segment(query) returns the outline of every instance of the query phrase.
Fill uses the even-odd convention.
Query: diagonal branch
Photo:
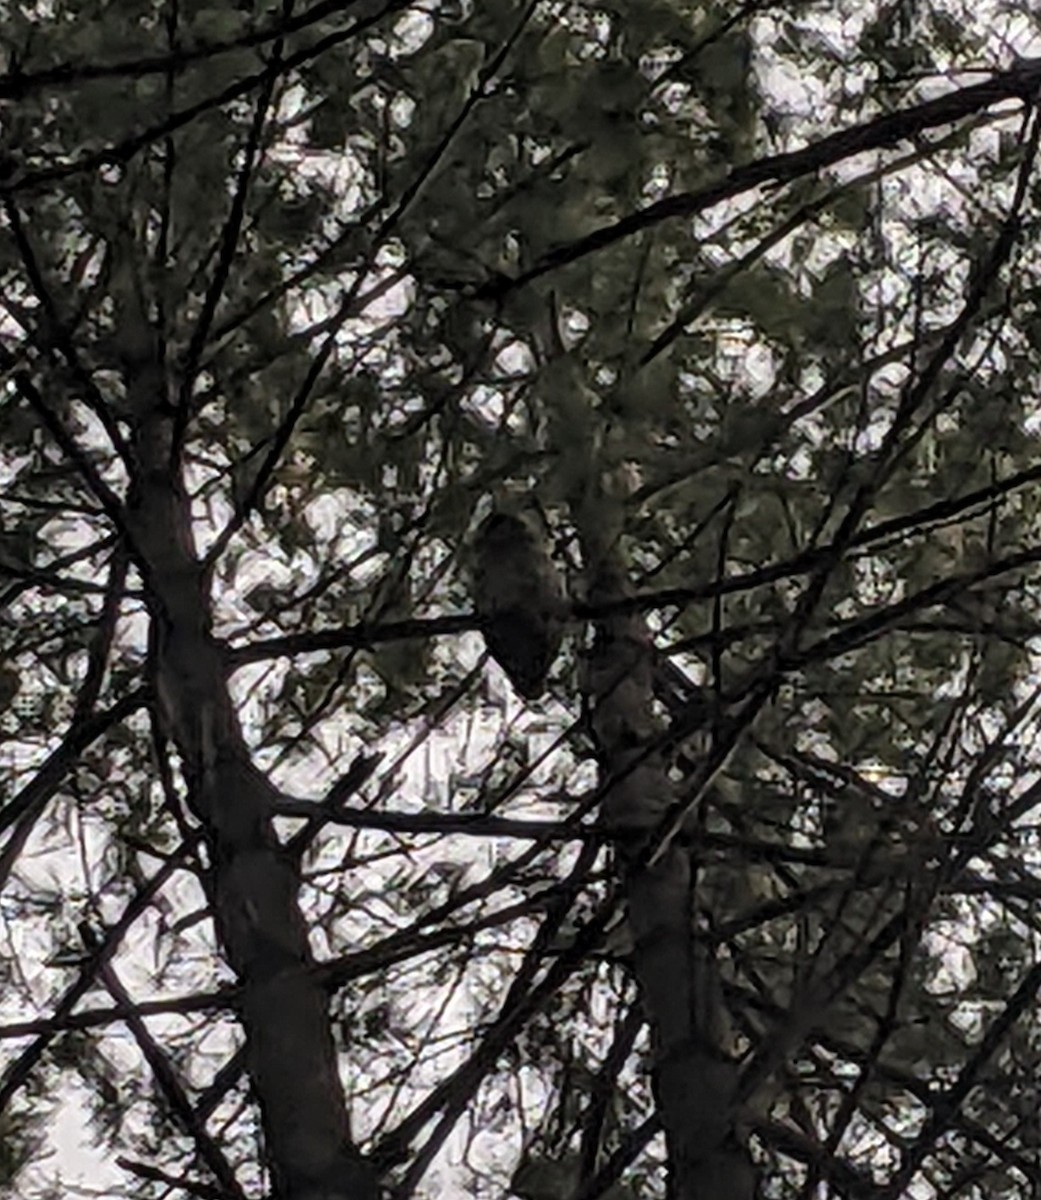
[[[853,128],[841,129],[797,150],[766,157],[734,168],[724,178],[696,191],[668,196],[568,244],[551,251],[528,270],[515,277],[496,276],[477,288],[476,295],[485,298],[499,298],[542,276],[666,220],[694,216],[764,184],[782,184],[829,168],[855,155],[909,141],[928,130],[959,121],[980,110],[1008,100],[1032,101],[1041,83],[1041,59],[1024,59],[1017,65],[986,80],[894,113],[886,113]]]

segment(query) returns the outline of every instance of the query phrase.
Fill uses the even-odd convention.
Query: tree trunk
[[[190,807],[204,829],[209,859],[209,887],[219,939],[241,986],[241,1007],[250,1076],[259,1104],[276,1193],[291,1200],[376,1200],[376,1176],[351,1141],[325,992],[317,980],[305,922],[297,904],[297,866],[281,848],[270,824],[275,789],[251,763],[228,689],[227,666],[212,634],[208,586],[193,542],[189,501],[172,454],[174,410],[162,404],[164,385],[156,362],[127,373],[128,390],[136,397],[137,422],[132,443],[134,470],[127,515],[128,533],[143,576],[151,625],[151,666],[161,725],[180,753]]]
[[[724,1023],[717,967],[707,946],[696,937],[694,908],[695,879],[690,848],[673,841],[652,867],[641,862],[642,850],[674,800],[666,763],[659,749],[661,731],[653,715],[653,642],[641,614],[604,617],[597,620],[586,685],[592,731],[597,743],[604,796],[601,817],[613,839],[633,937],[633,965],[652,1034],[654,1092],[666,1136],[672,1200],[751,1200],[755,1180],[747,1151],[739,1142],[734,1125],[738,1070],[720,1043]],[[604,531],[606,505],[585,505],[580,532],[587,569],[589,601],[595,605],[621,599],[631,590],[611,537]]]

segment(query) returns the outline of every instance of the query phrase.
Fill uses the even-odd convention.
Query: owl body
[[[533,522],[509,512],[494,512],[479,528],[475,541],[474,601],[488,650],[505,672],[520,695],[530,700],[538,697],[544,689],[545,679],[560,649],[566,605],[562,581]]]

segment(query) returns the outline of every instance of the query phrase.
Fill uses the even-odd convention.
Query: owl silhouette
[[[549,555],[544,539],[532,516],[496,510],[481,524],[474,539],[474,603],[488,651],[503,669],[519,694],[526,699],[535,699],[544,692],[545,680],[560,649],[567,606],[562,578]]]

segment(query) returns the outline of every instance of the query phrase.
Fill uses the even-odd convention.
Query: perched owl
[[[474,600],[487,648],[522,696],[531,700],[541,695],[547,675],[559,651],[567,609],[562,582],[535,524],[522,516],[498,510],[482,523],[475,538]]]

